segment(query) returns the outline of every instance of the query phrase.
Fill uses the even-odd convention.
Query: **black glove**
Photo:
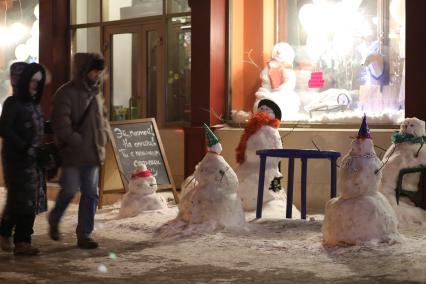
[[[44,133],[47,134],[53,134],[53,129],[50,121],[49,120],[45,120],[47,121],[44,121]]]
[[[50,161],[49,153],[48,153],[44,147],[33,147],[34,151],[35,160],[37,165],[41,168],[45,168],[49,165]]]
[[[27,153],[30,158],[36,163],[38,167],[43,168],[45,168],[49,163],[49,155],[43,147],[35,147],[31,146],[33,147],[28,148]]]

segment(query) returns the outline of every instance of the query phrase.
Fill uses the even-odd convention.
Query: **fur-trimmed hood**
[[[76,53],[73,58],[72,79],[74,81],[84,81],[86,77],[86,76],[90,70],[89,69],[93,61],[98,59],[102,59],[102,55],[95,53]]]
[[[14,95],[22,101],[26,102],[33,101],[36,103],[36,104],[40,103],[43,93],[46,77],[46,73],[42,65],[35,63],[31,63],[26,65],[19,78],[17,86],[17,91]],[[40,72],[42,76],[37,88],[37,92],[34,96],[34,100],[33,100],[33,96],[29,93],[29,89],[31,78],[38,72]]]

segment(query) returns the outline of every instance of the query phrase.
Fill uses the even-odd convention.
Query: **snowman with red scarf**
[[[129,183],[129,190],[123,197],[121,207],[119,213],[119,218],[133,217],[145,211],[162,209],[167,208],[167,204],[163,197],[156,193],[157,187],[157,182],[151,171],[145,165],[140,166],[132,174]]]
[[[258,103],[259,108],[250,118],[244,130],[244,132],[236,149],[236,159],[239,165],[236,171],[239,181],[239,185],[237,191],[242,201],[243,207],[246,212],[254,211],[256,209],[257,201],[260,160],[256,153],[257,150],[266,149],[283,149],[281,138],[279,133],[279,129],[281,117],[281,111],[278,105],[272,100],[264,99]],[[279,165],[280,158],[268,158],[266,162],[265,171],[265,180],[263,202],[266,215],[270,216],[269,212],[273,213],[271,217],[280,211],[279,215],[285,213],[286,195],[283,189],[276,193],[269,189],[273,180],[279,180],[283,177],[279,170]],[[293,210],[295,217],[299,214],[298,210],[293,205]]]

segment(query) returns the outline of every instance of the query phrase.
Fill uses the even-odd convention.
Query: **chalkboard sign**
[[[119,172],[125,191],[128,191],[128,180],[134,170],[143,164],[152,172],[156,179],[158,189],[172,189],[176,202],[177,200],[173,179],[164,151],[162,143],[156,123],[154,118],[118,121],[111,122],[112,138],[111,144],[117,166],[116,168]],[[111,158],[108,159],[108,152],[112,152],[107,148],[107,159],[104,168],[102,180],[104,180],[103,192],[120,192],[115,188],[106,189],[107,185],[111,186],[115,181],[110,178],[114,176]]]

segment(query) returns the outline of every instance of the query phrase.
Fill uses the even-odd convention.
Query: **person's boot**
[[[49,235],[52,240],[56,241],[60,240],[60,233],[58,228],[58,224],[53,224],[49,222]]]
[[[17,242],[16,244],[15,242],[14,254],[17,255],[27,255],[32,256],[37,255],[41,252],[40,251],[38,248],[34,247],[29,243],[25,242]]]
[[[96,241],[89,237],[78,237],[78,239],[77,244],[79,248],[84,249],[94,249],[98,248],[99,245],[98,244]]]
[[[60,237],[59,227],[58,229],[59,224],[57,223],[52,222],[51,217],[52,212],[50,212],[47,219],[48,219],[49,230],[48,232],[49,236],[52,240],[56,241],[60,240],[61,235]]]
[[[13,242],[11,237],[7,237],[0,235],[0,247],[3,251],[8,252],[12,252],[14,248]]]

